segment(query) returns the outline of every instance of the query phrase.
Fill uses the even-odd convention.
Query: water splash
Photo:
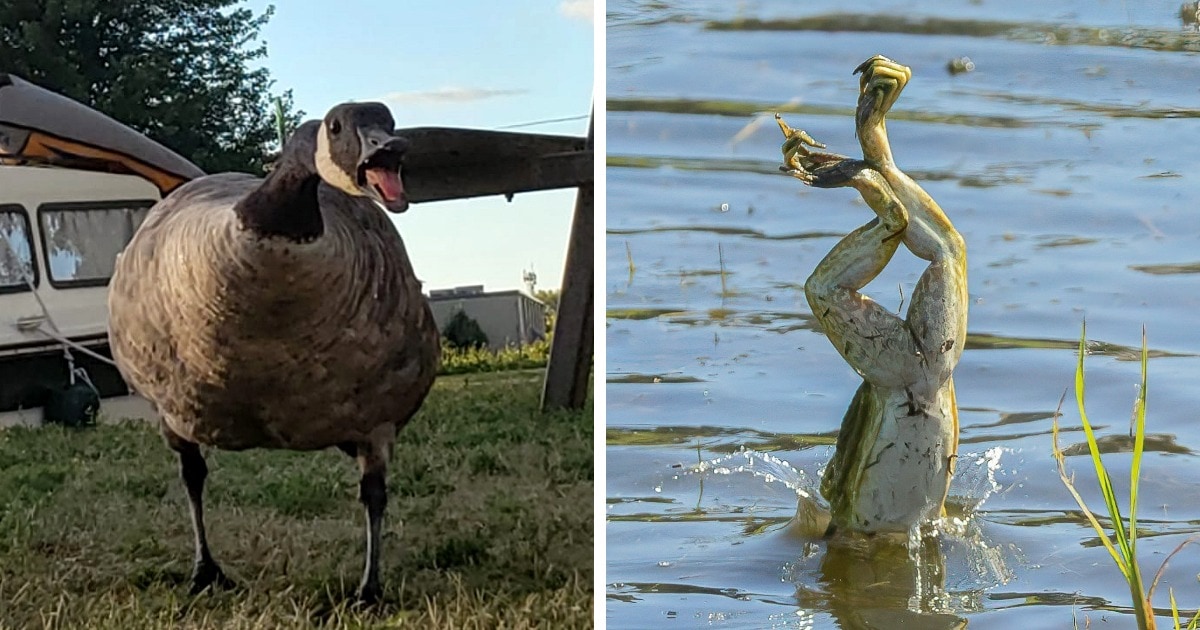
[[[959,456],[956,471],[951,483],[948,500],[968,514],[973,514],[979,510],[988,498],[1004,490],[1001,481],[1005,474],[1001,461],[1003,455],[1015,453],[1012,449],[997,446],[990,448],[982,453],[969,453]]]
[[[1015,576],[1008,565],[1019,556],[1019,549],[990,541],[984,533],[981,508],[989,498],[1016,484],[1009,476],[1015,471],[1004,467],[1004,462],[1016,453],[1012,448],[994,447],[980,453],[965,453],[960,456],[947,501],[948,516],[933,523],[931,527],[913,531],[897,556],[883,562],[892,564],[885,571],[907,585],[893,593],[901,607],[916,613],[939,614],[982,610],[984,591],[1009,582]],[[743,448],[736,452],[696,463],[685,469],[680,475],[749,475],[770,484],[781,484],[794,492],[799,503],[814,503],[821,509],[829,509],[818,490],[819,482],[833,450],[830,446],[827,456],[811,466],[811,473],[771,454]],[[841,573],[836,565],[864,563],[879,572],[879,550],[866,547],[857,549],[833,548],[825,541],[806,541],[798,557],[783,566],[781,579],[796,585],[798,591],[819,609],[825,603],[835,607],[845,596],[831,592],[830,573]]]
[[[829,507],[818,491],[819,482],[832,455],[832,447],[811,474],[772,454],[741,447],[738,451],[716,458],[699,462],[686,468],[682,475],[723,475],[748,474],[762,479],[767,483],[779,483],[795,492],[798,499],[814,500],[823,508]],[[956,471],[949,492],[948,501],[955,510],[964,514],[947,520],[943,525],[956,528],[972,517],[991,496],[1004,490],[1004,471],[1001,461],[1006,454],[1015,453],[1011,448],[993,447],[981,453],[966,453],[959,457]]]
[[[746,473],[762,479],[767,483],[779,483],[795,492],[799,498],[820,500],[815,484],[805,472],[796,468],[786,461],[769,454],[748,449],[742,447],[739,451],[714,459],[700,462],[683,471],[684,475],[703,475],[708,474],[729,475]]]

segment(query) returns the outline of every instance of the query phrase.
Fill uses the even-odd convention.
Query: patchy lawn
[[[593,516],[592,412],[539,414],[541,370],[441,377],[419,415],[400,433],[389,477],[389,499],[383,546],[384,603],[366,610],[352,603],[363,563],[364,527],[355,462],[336,450],[312,453],[276,451],[207,452],[206,520],[212,553],[239,588],[187,596],[192,550],[187,503],[174,456],[149,423],[126,423],[73,431],[54,427],[0,430],[0,628],[266,628],[341,627],[571,628],[592,626]]]

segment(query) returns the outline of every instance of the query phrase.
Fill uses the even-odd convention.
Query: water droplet
[[[812,497],[815,493],[815,485],[810,482],[806,473],[795,468],[786,461],[768,454],[747,449],[743,446],[738,452],[695,464],[684,474],[698,474],[731,475],[737,473],[748,473],[769,483],[780,483],[797,493],[798,497]]]

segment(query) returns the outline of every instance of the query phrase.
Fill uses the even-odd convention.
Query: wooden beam
[[[403,177],[410,202],[420,202],[495,195],[511,196],[520,192],[576,187],[592,182],[594,175],[592,150],[588,141],[581,137],[545,135],[451,128],[414,128],[397,130],[396,134],[410,139],[412,147],[406,156]]]
[[[414,203],[495,195],[510,197],[518,193],[564,188],[575,188],[593,181],[593,154],[589,151],[567,154],[556,154],[506,162],[463,164],[450,167],[403,168],[404,184],[410,200]]]
[[[594,242],[594,182],[590,179],[578,189],[559,301],[558,310],[542,399],[542,410],[562,408],[579,409],[585,405],[593,356]],[[589,126],[586,149],[590,157],[593,141],[594,119]]]
[[[573,187],[578,189],[559,301],[558,312],[542,399],[542,409],[581,408],[586,402],[593,357],[594,251],[594,194],[593,119],[587,138],[449,128],[418,128],[398,130],[396,134],[408,138],[413,144],[404,161],[403,176],[408,197],[413,203],[493,195],[511,196],[521,192]]]

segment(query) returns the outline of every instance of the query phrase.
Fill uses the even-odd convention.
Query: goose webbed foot
[[[190,595],[197,595],[210,587],[222,589],[234,589],[238,586],[233,580],[227,577],[216,562],[210,558],[199,560],[194,564],[191,581]]]
[[[377,581],[372,584],[361,584],[357,592],[356,597],[359,603],[366,606],[371,606],[377,604],[382,600],[383,596],[381,585]]]

